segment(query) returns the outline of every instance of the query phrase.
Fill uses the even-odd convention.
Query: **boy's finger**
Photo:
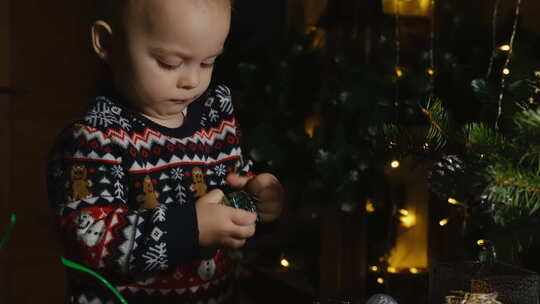
[[[251,224],[253,225],[243,226],[236,226],[234,232],[230,235],[234,238],[239,239],[247,239],[253,236],[255,232],[255,224]]]
[[[281,185],[275,176],[271,174],[267,173],[262,173],[251,179],[245,186],[247,191],[258,196],[263,200],[273,200],[278,198],[282,191]]]
[[[212,203],[219,203],[223,200],[224,194],[220,189],[214,189],[206,194],[197,201],[197,202]]]
[[[246,241],[245,239],[240,239],[230,238],[226,241],[225,242],[225,246],[236,249],[240,248],[244,246]]]
[[[247,185],[249,181],[253,179],[253,176],[248,176],[250,177],[245,176],[241,176],[236,173],[231,173],[226,176],[226,181],[232,188],[239,189],[243,189]]]
[[[236,225],[241,226],[246,226],[254,224],[257,218],[257,214],[253,212],[250,212],[239,209],[236,209],[230,208],[231,216],[230,218],[232,222]]]

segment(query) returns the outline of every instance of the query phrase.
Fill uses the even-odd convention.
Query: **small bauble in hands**
[[[370,297],[366,303],[367,304],[398,304],[391,296],[383,294],[376,294],[371,297]]]

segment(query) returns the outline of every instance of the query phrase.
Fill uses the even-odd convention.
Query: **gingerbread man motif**
[[[159,206],[160,204],[157,199],[159,196],[159,192],[155,191],[153,183],[151,177],[147,175],[144,179],[143,184],[143,191],[144,193],[137,196],[136,198],[137,202],[142,203],[142,205],[138,208],[141,209],[151,209]]]
[[[90,198],[92,195],[89,189],[92,185],[92,181],[87,178],[88,171],[85,165],[80,165],[74,164],[71,169],[71,176],[70,180],[66,184],[66,188],[71,186],[72,194],[70,197],[68,194],[68,200],[73,202],[74,201]]]
[[[190,190],[195,193],[194,197],[197,198],[202,196],[206,194],[207,192],[207,186],[204,179],[205,174],[201,168],[199,167],[194,167],[192,170],[193,183],[190,187]]]

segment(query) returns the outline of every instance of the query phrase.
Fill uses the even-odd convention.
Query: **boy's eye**
[[[216,58],[213,58],[206,60],[201,63],[201,66],[204,67],[210,67],[214,66],[215,62],[218,59]]]
[[[167,70],[173,70],[181,66],[182,63],[174,63],[168,62],[165,60],[158,59],[157,62],[160,67]]]

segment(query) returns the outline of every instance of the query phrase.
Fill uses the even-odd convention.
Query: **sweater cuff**
[[[171,264],[180,264],[190,262],[195,258],[199,256],[200,249],[199,242],[199,234],[197,220],[197,216],[194,204],[187,203],[182,205],[179,204],[169,209],[167,227],[168,232],[166,236]]]

